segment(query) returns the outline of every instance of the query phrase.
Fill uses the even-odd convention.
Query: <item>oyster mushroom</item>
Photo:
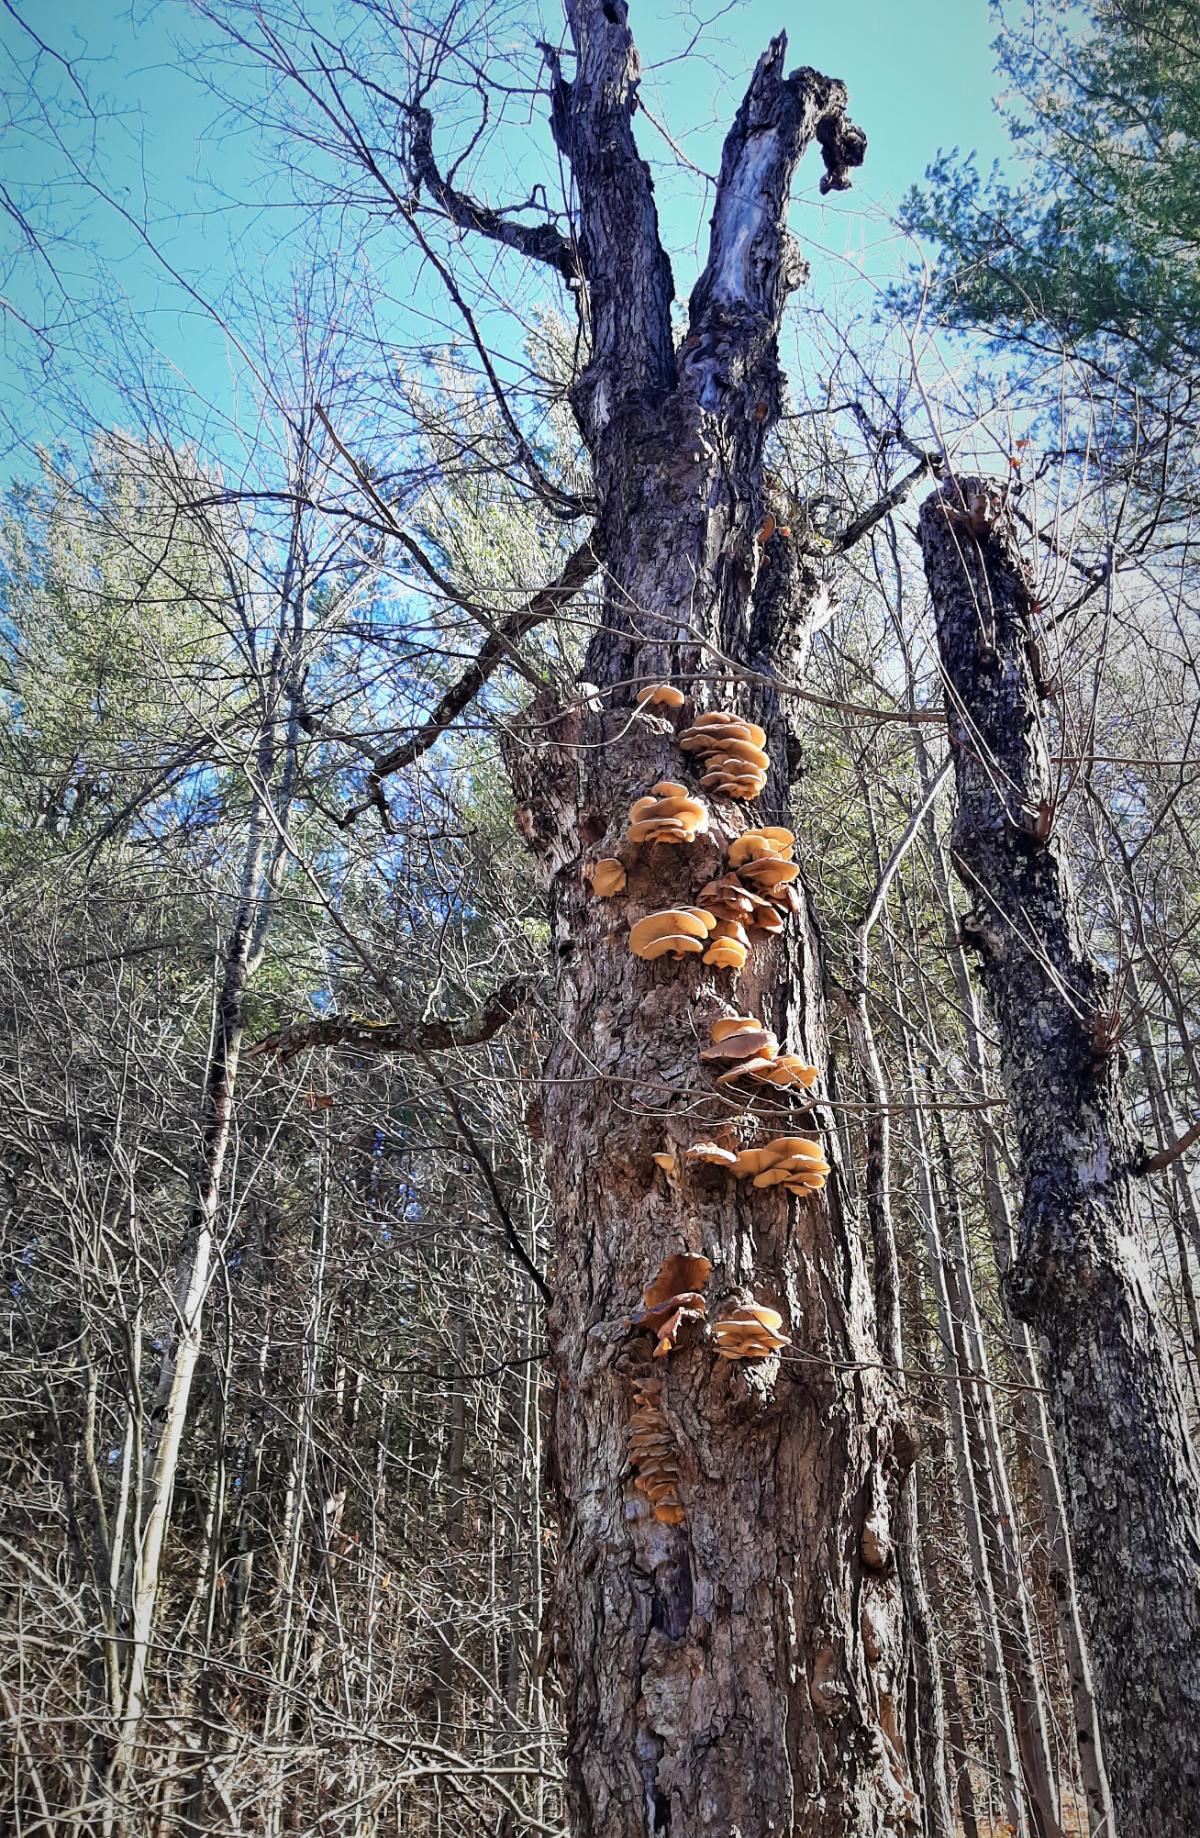
[[[743,1151],[738,1155],[733,1172],[739,1178],[751,1178],[755,1187],[764,1189],[782,1185],[789,1191],[800,1195],[821,1190],[825,1186],[830,1167],[824,1156],[822,1145],[814,1139],[798,1137],[778,1137],[760,1147]]]
[[[707,937],[717,924],[712,914],[700,908],[664,909],[647,915],[632,926],[628,936],[629,949],[636,955],[650,962],[664,955],[679,957],[691,954],[702,955]]]
[[[636,800],[630,809],[627,836],[632,843],[661,842],[672,844],[689,843],[708,829],[708,813],[705,804],[684,786],[672,781],[661,781],[653,787],[649,794]]]
[[[746,932],[739,921],[722,921],[717,923],[710,939],[702,961],[717,968],[739,970],[745,966],[749,951],[749,942]]]
[[[736,1152],[714,1143],[701,1142],[692,1145],[685,1151],[685,1161],[733,1168],[737,1160]]]
[[[675,711],[683,706],[685,698],[681,691],[669,684],[653,684],[645,687],[638,692],[636,700],[639,706],[649,709],[663,708]]]
[[[707,1310],[702,1290],[711,1272],[711,1263],[704,1255],[683,1253],[670,1256],[663,1263],[657,1275],[643,1292],[643,1306],[632,1318],[632,1325],[648,1328],[656,1334],[657,1342],[653,1357],[662,1359],[673,1350],[683,1323],[702,1318]]]
[[[594,894],[601,898],[610,898],[624,890],[627,880],[626,870],[618,859],[609,857],[597,861],[587,873]]]
[[[635,1405],[627,1430],[628,1455],[637,1471],[634,1486],[650,1499],[655,1519],[666,1524],[679,1524],[686,1518],[680,1491],[677,1443],[661,1408],[662,1381],[655,1378],[636,1381],[634,1388]]]
[[[727,711],[712,711],[699,717],[680,735],[680,745],[684,751],[698,754],[707,763],[701,782],[703,787],[726,797],[749,800],[759,795],[764,787],[769,767],[769,757],[765,750],[765,731],[758,725]]]
[[[718,1357],[727,1360],[765,1358],[778,1349],[791,1344],[787,1337],[781,1334],[782,1316],[778,1310],[758,1305],[738,1305],[713,1324]]]

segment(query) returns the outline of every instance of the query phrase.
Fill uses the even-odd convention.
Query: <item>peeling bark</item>
[[[1077,1572],[1091,1634],[1097,1691],[1114,1808],[1124,1838],[1179,1838],[1194,1831],[1200,1792],[1200,1478],[1143,1254],[1135,1189],[1138,1149],[1120,1057],[1107,1043],[1105,975],[1086,949],[1067,863],[1054,827],[1053,783],[1029,655],[1034,595],[1001,494],[984,479],[947,481],[922,507],[920,530],[937,623],[958,791],[952,858],[974,904],[963,931],[978,951],[981,978],[992,1005],[1024,1164],[1024,1193],[1017,1250],[1008,1279],[1013,1307],[1038,1335],[1062,1453]]]

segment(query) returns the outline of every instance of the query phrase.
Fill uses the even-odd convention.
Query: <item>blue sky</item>
[[[9,418],[8,469],[21,469],[23,445],[69,433],[74,411],[58,404],[51,380],[60,373],[100,422],[120,415],[118,372],[153,348],[180,403],[197,391],[215,428],[248,394],[244,361],[207,309],[229,299],[242,323],[256,293],[287,294],[299,257],[302,219],[261,135],[232,121],[209,85],[215,68],[203,47],[212,35],[181,0],[142,0],[114,14],[105,0],[57,0],[25,15],[50,47],[70,58],[98,113],[94,125],[77,113],[66,129],[65,143],[89,174],[103,174],[113,204],[92,197],[31,108],[0,149],[0,177],[8,188],[36,200],[40,222],[63,232],[44,257],[20,249],[0,272],[0,294],[35,319],[48,294],[56,318],[49,343],[33,338],[9,317],[0,327],[0,398]],[[646,70],[642,145],[656,167],[659,203],[681,293],[689,288],[708,209],[701,182],[679,162],[650,119],[662,124],[696,167],[715,172],[722,136],[756,56],[782,22],[789,30],[789,65],[809,63],[844,78],[869,141],[868,161],[849,196],[817,203],[820,163],[811,155],[800,175],[793,220],[814,261],[814,290],[841,255],[860,261],[868,248],[873,273],[885,279],[904,258],[886,230],[888,214],[941,148],[975,149],[984,165],[1005,152],[1006,138],[993,104],[992,15],[985,0],[869,0],[796,10],[773,0],[740,0],[713,16],[698,53],[682,58],[699,16],[632,2],[631,15]],[[33,70],[51,122],[75,96],[67,76],[6,18],[0,34],[16,62],[4,79],[10,90]],[[474,182],[500,186],[522,157],[510,141],[494,168],[485,161]],[[544,0],[544,19],[530,15],[530,37],[542,36],[557,16]],[[159,259],[152,255],[121,210],[149,228]],[[527,144],[539,154],[549,137],[535,120]],[[347,0],[327,0],[331,17]]]

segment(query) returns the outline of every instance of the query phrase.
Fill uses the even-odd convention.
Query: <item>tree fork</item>
[[[1039,1335],[1063,1461],[1078,1578],[1090,1627],[1097,1695],[1118,1829],[1124,1838],[1183,1838],[1194,1831],[1200,1788],[1200,1476],[1142,1254],[1136,1190],[1139,1153],[1120,1056],[1107,1045],[1101,1022],[1107,1008],[1106,977],[1086,947],[1062,840],[1040,814],[1053,809],[1053,781],[1030,656],[1034,592],[1001,491],[984,478],[949,479],[921,508],[920,533],[936,619],[958,793],[952,859],[974,902],[969,931],[993,1012],[1024,1165],[1024,1191],[1017,1250],[1008,1279],[1014,1310]]]

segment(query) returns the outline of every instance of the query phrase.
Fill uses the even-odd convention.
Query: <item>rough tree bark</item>
[[[669,1144],[682,1150],[748,1109],[715,1090],[697,1055],[716,1015],[750,1011],[818,1066],[828,1056],[820,950],[807,912],[780,938],[758,936],[741,979],[687,962],[642,963],[627,950],[628,923],[646,911],[693,901],[737,831],[785,814],[789,734],[772,680],[795,673],[829,597],[784,536],[755,545],[764,510],[762,452],[782,398],[776,339],[786,294],[804,275],[784,222],[791,176],[807,144],[820,141],[830,186],[840,187],[866,144],[846,118],[843,85],[805,68],[785,77],[782,36],[763,55],[724,147],[708,263],[691,296],[689,329],[677,353],[670,334],[671,273],[659,236],[649,175],[632,138],[639,66],[621,0],[567,0],[576,71],[570,83],[555,68],[553,128],[577,185],[578,248],[592,354],[572,398],[594,464],[604,603],[580,691],[568,708],[538,701],[505,745],[522,825],[549,885],[559,992],[542,1108],[556,1221],[551,1328],[555,1385],[552,1464],[563,1530],[554,1637],[567,1691],[570,1817],[575,1838],[900,1834],[918,1823],[901,1703],[904,1637],[892,1515],[913,1452],[894,1388],[880,1369],[864,1255],[831,1190],[799,1203],[704,1167],[664,1175],[651,1158]],[[650,1340],[629,1335],[629,1315],[667,1254],[687,1249],[710,1257],[709,1314],[750,1299],[780,1307],[794,1348],[782,1359],[724,1364],[703,1325],[654,1368],[677,1451],[685,1522],[660,1525],[631,1485],[626,1439],[637,1377],[650,1377]],[[713,800],[713,826],[689,848],[623,846],[627,807],[657,781],[691,776],[669,719],[632,714],[637,687],[665,679],[684,688],[694,709],[731,706],[765,726],[773,767],[765,796],[749,806]],[[615,902],[593,899],[582,873],[589,859],[618,853],[627,862],[628,886]],[[828,1109],[791,1108],[759,1105],[775,1133],[817,1127],[835,1147]]]
[[[1034,594],[1001,493],[984,479],[949,480],[922,507],[920,531],[937,624],[958,792],[952,859],[974,902],[963,929],[976,950],[995,1016],[1004,1077],[1015,1114],[1025,1179],[1017,1252],[1008,1278],[1014,1307],[1038,1334],[1061,1447],[1078,1576],[1091,1631],[1097,1695],[1118,1829],[1127,1838],[1179,1838],[1194,1831],[1200,1792],[1200,1478],[1141,1248],[1136,1187],[1140,1154],[1126,1094],[1122,1062],[1108,1035],[1106,977],[1084,945],[1077,902],[1055,824],[1054,784],[1043,732],[1033,630]]]

